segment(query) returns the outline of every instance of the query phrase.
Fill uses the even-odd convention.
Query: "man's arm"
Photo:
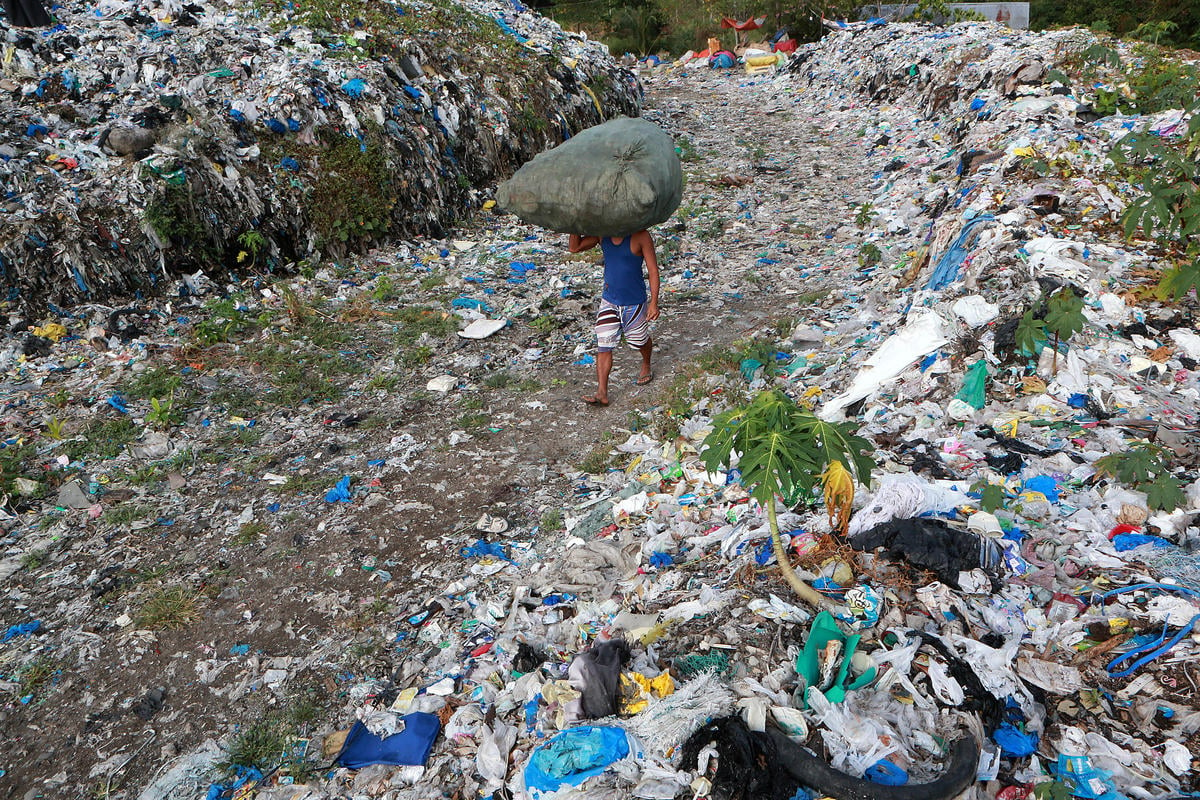
[[[601,238],[594,236],[583,236],[573,233],[569,235],[569,244],[568,248],[570,253],[579,253],[593,248],[599,244]]]
[[[642,230],[637,236],[640,247],[640,253],[644,259],[646,265],[650,294],[647,309],[647,318],[651,320],[657,319],[660,313],[658,308],[660,282],[658,265],[653,241],[648,232]]]

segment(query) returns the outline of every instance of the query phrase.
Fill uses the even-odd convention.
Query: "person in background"
[[[625,237],[599,237],[570,234],[569,251],[575,253],[586,251],[599,244],[604,254],[604,287],[595,325],[598,349],[596,360],[598,391],[580,398],[586,403],[595,406],[607,406],[609,377],[613,361],[613,353],[623,336],[627,344],[641,353],[642,365],[634,385],[645,385],[654,378],[651,361],[653,349],[649,323],[659,318],[659,270],[653,241],[646,229]]]
[[[4,13],[10,25],[19,28],[50,27],[53,23],[41,0],[3,0]]]

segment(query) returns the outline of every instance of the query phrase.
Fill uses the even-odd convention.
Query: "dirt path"
[[[555,510],[574,506],[575,475],[595,450],[600,461],[621,430],[661,419],[671,404],[690,400],[696,357],[781,325],[818,324],[841,292],[816,302],[844,279],[854,251],[833,231],[869,175],[856,163],[847,132],[819,132],[795,111],[784,84],[705,74],[649,81],[646,115],[680,136],[689,182],[677,222],[657,233],[664,262],[663,316],[656,328],[656,381],[634,388],[635,354],[618,353],[609,408],[587,408],[577,399],[593,385],[594,373],[575,349],[586,340],[593,297],[582,292],[578,306],[559,306],[562,328],[546,338],[523,322],[486,341],[468,343],[451,336],[420,373],[386,393],[354,391],[335,404],[276,409],[258,419],[261,438],[228,436],[173,473],[171,483],[125,490],[162,524],[88,522],[84,510],[69,512],[44,564],[27,563],[7,581],[5,626],[37,618],[45,674],[30,677],[29,700],[0,708],[0,797],[100,797],[112,785],[131,797],[177,755],[252,722],[279,702],[262,681],[269,669],[287,673],[287,694],[313,702],[317,718],[344,721],[344,675],[393,675],[402,664],[377,631],[379,621],[406,619],[464,572],[457,550],[480,513],[496,513],[526,533]],[[356,484],[373,481],[371,493],[346,506],[310,499],[281,504],[262,475],[290,470],[321,475],[354,474]],[[129,622],[152,587],[182,584],[200,592],[193,611],[176,629],[149,631]],[[466,389],[442,396],[421,389],[429,376],[471,363]],[[486,376],[506,370],[537,385],[487,387]],[[566,261],[565,241],[539,241],[547,265]],[[490,230],[463,230],[455,236],[494,241],[510,227],[498,220]],[[422,445],[417,468],[404,466],[409,441]],[[458,435],[468,414],[481,415],[468,438]],[[522,368],[522,353],[536,347],[545,352]],[[145,693],[165,686],[165,702],[156,705]],[[366,461],[388,461],[374,479]],[[357,427],[341,423],[349,417],[373,420]],[[33,537],[14,553],[35,552]]]

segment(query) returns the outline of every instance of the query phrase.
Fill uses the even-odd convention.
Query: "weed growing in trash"
[[[247,522],[240,526],[237,533],[228,541],[230,545],[236,547],[240,547],[248,545],[258,541],[260,537],[266,533],[267,529],[266,525],[260,522]]]
[[[163,471],[161,467],[155,464],[149,464],[136,468],[124,474],[124,478],[125,482],[132,486],[139,486],[141,487],[150,486],[158,483],[164,479]]]
[[[1116,165],[1126,168],[1132,182],[1140,182],[1145,193],[1130,202],[1120,218],[1127,238],[1140,228],[1148,236],[1155,237],[1172,255],[1173,264],[1163,272],[1158,288],[1159,297],[1179,299],[1200,286],[1200,192],[1193,180],[1200,155],[1200,103],[1194,103],[1186,133],[1176,142],[1156,136],[1128,134],[1116,143],[1109,155]]]
[[[426,345],[422,345],[403,350],[400,354],[399,363],[406,368],[415,368],[428,364],[432,358],[433,354],[432,348]]]
[[[177,629],[185,627],[199,618],[196,606],[196,593],[188,587],[176,585],[154,589],[146,597],[136,615],[135,621],[139,628],[158,630]]]
[[[367,390],[373,390],[392,391],[399,385],[400,381],[399,376],[391,374],[373,376],[368,382],[366,386]]]
[[[170,367],[163,365],[159,365],[136,375],[121,388],[121,394],[131,398],[145,400],[164,397],[172,394],[181,387],[184,378],[177,371]]]
[[[826,481],[827,499],[831,496],[830,485],[844,476],[868,485],[874,464],[871,443],[856,434],[851,423],[828,423],[816,416],[811,410],[798,405],[779,390],[764,390],[751,402],[719,414],[713,420],[713,431],[706,437],[701,456],[708,470],[714,472],[731,465],[731,458],[737,453],[742,483],[766,510],[776,558],[787,582],[804,601],[818,607],[826,606],[824,598],[795,575],[782,545],[775,508],[777,495],[791,503],[811,501],[819,479]]]
[[[176,400],[174,390],[165,400],[161,400],[157,397],[151,397],[151,409],[147,413],[145,418],[148,425],[158,428],[167,428],[181,423],[184,419],[184,415],[176,406]]]
[[[363,141],[336,132],[323,134],[320,147],[308,148],[297,144],[293,157],[302,162],[316,157],[322,165],[322,178],[306,190],[304,200],[305,211],[321,242],[328,243],[373,238],[383,235],[390,229],[397,196],[392,183],[393,171],[379,142],[381,135],[378,125],[371,122],[364,126]]]
[[[445,338],[458,330],[457,317],[436,308],[423,306],[399,308],[394,315],[398,325],[395,333],[397,342],[402,345],[413,345],[423,334],[438,339]]]
[[[24,698],[38,693],[54,683],[62,671],[62,665],[56,658],[50,655],[41,655],[32,661],[18,668],[13,675],[16,685],[13,693],[19,698]]]
[[[194,326],[193,336],[197,343],[203,346],[209,346],[229,342],[235,337],[243,336],[255,331],[260,327],[259,320],[251,316],[248,310],[238,299],[229,297],[214,299],[206,302],[203,311],[204,319]]]
[[[277,766],[290,746],[294,737],[282,721],[272,715],[242,727],[230,743],[226,757],[217,764],[218,769],[225,773],[232,773],[236,767],[252,767],[265,772]]]
[[[561,531],[565,529],[565,525],[561,508],[554,507],[546,510],[541,516],[539,520],[539,527],[544,532],[551,533]]]
[[[53,440],[58,441],[65,438],[66,430],[64,421],[56,417],[52,417],[46,421],[45,432],[46,437]]]
[[[127,445],[136,440],[140,432],[136,424],[125,414],[106,418],[89,426],[85,431],[82,438],[68,441],[63,448],[64,452],[72,461],[83,458],[108,459],[113,458],[122,453]]]
[[[701,157],[695,145],[687,135],[680,135],[676,140],[676,151],[682,162],[693,162],[700,161]]]
[[[534,318],[530,323],[530,327],[535,331],[543,335],[549,334],[559,327],[557,319],[552,315],[547,314]]]
[[[457,426],[469,431],[476,430],[486,427],[490,420],[490,416],[485,413],[469,413],[460,416],[456,421]]]
[[[1019,350],[1034,354],[1039,353],[1048,335],[1052,336],[1053,358],[1052,371],[1057,372],[1057,364],[1059,345],[1069,340],[1072,335],[1082,329],[1086,321],[1082,313],[1083,301],[1072,288],[1066,285],[1044,299],[1042,303],[1027,310],[1021,318],[1016,329],[1016,344]]]
[[[861,228],[868,226],[877,214],[873,209],[873,203],[869,202],[864,202],[858,206],[854,219],[855,223]]]
[[[1181,482],[1170,473],[1168,450],[1161,445],[1147,441],[1140,441],[1124,451],[1112,453],[1097,460],[1095,466],[1099,475],[1112,477],[1124,485],[1147,493],[1147,504],[1152,508],[1169,512],[1185,505],[1186,500]]]
[[[447,284],[447,279],[444,273],[437,272],[424,277],[419,281],[418,288],[423,292],[427,292],[433,289]]]
[[[37,480],[38,476],[33,470],[32,465],[36,457],[36,450],[33,445],[25,444],[6,446],[0,449],[0,492],[7,494],[16,494],[15,483],[18,478]]]
[[[593,448],[578,465],[580,471],[592,474],[605,473],[613,463],[615,457],[613,449],[606,444],[600,444]]]
[[[115,526],[126,526],[149,517],[153,515],[153,508],[147,505],[126,502],[107,509],[104,513],[104,520]]]
[[[487,376],[483,382],[484,386],[489,389],[498,390],[508,388],[517,382],[517,378],[508,371],[500,371]]]
[[[38,548],[27,552],[21,557],[20,564],[22,568],[28,571],[32,571],[37,569],[45,563],[48,556],[48,550],[44,548]]]

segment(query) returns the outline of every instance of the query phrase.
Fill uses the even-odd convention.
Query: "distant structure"
[[[975,11],[988,20],[1004,24],[1013,29],[1029,29],[1029,2],[983,2],[981,3],[950,3],[949,8],[965,11]],[[863,6],[860,12],[860,19],[879,18],[891,21],[903,19],[913,13],[917,9],[917,4],[884,4]]]

